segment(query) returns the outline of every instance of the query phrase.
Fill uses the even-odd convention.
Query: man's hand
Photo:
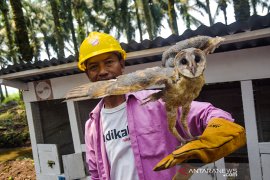
[[[210,163],[215,161],[232,153],[238,149],[246,144],[246,140],[245,131],[243,127],[237,124],[221,118],[213,118],[208,124],[202,135],[196,140],[190,142],[182,146],[164,158],[154,167],[154,171],[157,171],[166,169],[190,160],[198,160],[204,163]]]

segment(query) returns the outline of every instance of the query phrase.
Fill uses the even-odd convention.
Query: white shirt
[[[103,107],[101,111],[101,116],[103,129],[103,133],[105,144],[108,159],[111,167],[110,174],[110,178],[113,180],[139,180],[135,164],[134,155],[132,150],[130,141],[129,134],[127,119],[126,106],[126,102],[125,102],[115,108],[107,109]]]

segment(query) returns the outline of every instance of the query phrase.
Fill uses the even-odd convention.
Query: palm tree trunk
[[[63,56],[65,56],[64,51],[64,41],[62,35],[62,29],[59,17],[58,10],[59,12],[58,7],[58,5],[57,0],[50,0],[50,3],[51,7],[54,20],[55,29],[55,33],[58,47],[58,53],[57,51],[58,59],[65,57]]]
[[[150,40],[153,40],[154,37],[153,32],[153,20],[151,15],[149,6],[148,1],[149,0],[142,0],[143,7],[145,19],[146,21],[147,30],[149,37]]]
[[[127,26],[126,31],[128,42],[128,43],[131,42],[132,39],[135,35],[135,30],[132,26],[131,20],[132,22],[131,17],[132,19],[131,14],[129,11],[127,14]]]
[[[223,13],[225,23],[227,26],[227,9],[226,11],[227,7],[227,4],[228,0],[219,0],[218,3],[219,8],[220,8]]]
[[[47,31],[41,28],[41,33],[43,34],[44,38],[45,39],[43,39],[46,52],[47,56],[48,56],[48,60],[50,60],[50,58],[51,60],[50,55],[51,57],[49,49],[48,37],[46,32]]]
[[[6,31],[7,36],[8,40],[9,55],[8,59],[9,59],[14,63],[12,64],[17,64],[17,60],[14,49],[15,48],[14,46],[14,42],[12,36],[13,36],[11,31],[11,27],[9,21],[8,14],[9,12],[8,5],[7,5],[5,0],[0,0],[0,10],[2,11],[2,15],[4,20]]]
[[[83,11],[82,6],[84,5],[80,3],[83,3],[79,1],[74,1],[74,14],[76,21],[78,25],[77,30],[78,37],[77,40],[78,38],[78,43],[81,44],[85,37],[85,33],[84,24],[81,19],[82,19],[82,15]]]
[[[7,89],[7,86],[4,85],[6,97],[10,97],[9,96]]]
[[[34,27],[34,22],[33,24],[32,19],[29,19],[29,27],[28,25],[30,32],[30,37],[33,43],[32,45],[33,47],[33,53],[35,62],[37,62],[40,55],[40,50],[41,46],[36,34],[37,34],[37,33]]]
[[[137,0],[134,0],[135,8],[136,12],[136,16],[138,28],[139,29],[140,41],[142,42],[143,41],[142,30],[141,25],[141,21],[139,13]]]
[[[118,4],[117,0],[113,0],[114,2],[114,6],[116,11],[118,11]]]
[[[31,34],[32,38],[34,47],[34,57],[36,62],[40,59],[38,59],[40,55],[40,43],[37,37],[35,32],[34,31],[33,29]]]
[[[85,33],[84,26],[83,24],[80,16],[78,16],[77,15],[76,20],[78,24],[78,31],[79,39],[79,43],[83,43],[81,42],[83,41],[85,37]]]
[[[4,95],[2,89],[2,85],[0,85],[0,102],[3,102],[4,98],[5,100]]]
[[[75,54],[78,55],[78,46],[76,37],[75,32],[75,30],[73,22],[72,12],[71,8],[72,10],[71,6],[72,8],[71,0],[67,0],[66,7],[66,9],[68,13],[68,19],[70,27],[72,38],[73,41]]]
[[[117,0],[113,0],[114,7],[114,11],[112,19],[120,19],[120,21],[116,20],[114,25],[118,31],[116,31],[117,35],[116,34],[116,39],[119,39],[121,35],[121,30],[125,29],[126,30],[127,21],[126,18],[127,20],[126,15],[128,14],[122,11],[126,11],[127,13],[127,5],[126,7],[127,0],[123,0],[120,5],[118,4]],[[125,31],[127,36],[127,40],[129,43],[129,38],[127,32],[128,31]],[[125,15],[120,15],[123,14]],[[125,7],[122,7],[123,6]]]
[[[180,8],[180,12],[182,17],[187,29],[190,29],[191,25],[191,19],[190,15],[188,11],[189,3],[188,5],[189,1],[184,2],[186,3],[181,3]]]
[[[174,6],[175,2],[174,0],[168,0],[168,9],[169,19],[169,23],[171,30],[173,34],[178,34],[176,35],[180,34],[178,32],[178,27],[177,23],[176,14]]]
[[[235,17],[236,21],[243,21],[247,20],[250,16],[250,8],[249,1],[247,0],[233,0],[234,9]]]
[[[224,15],[225,25],[229,24],[227,22],[227,12],[225,8],[224,10],[222,10]]]
[[[211,26],[214,24],[213,19],[211,14],[210,5],[210,1],[208,0],[206,0],[206,4],[208,16],[210,25]]]
[[[14,16],[13,17],[15,24],[15,31],[16,43],[19,48],[19,51],[24,61],[31,61],[33,57],[33,50],[31,46],[30,46],[28,34],[27,29],[25,22],[23,13],[22,8],[21,0],[10,0],[10,2]]]
[[[20,100],[24,101],[23,100],[23,90],[19,90],[19,94]]]
[[[119,23],[117,28],[118,28],[120,32],[120,30],[124,30],[125,33],[127,38],[128,43],[131,42],[132,39],[135,35],[135,28],[132,26],[131,21],[131,15],[130,8],[128,6],[128,0],[122,0],[122,1],[119,5],[119,10],[120,8],[119,14],[117,14],[116,18],[119,17],[120,17],[120,22],[122,23]]]
[[[253,14],[257,15],[257,10],[256,9],[257,1],[259,0],[251,0],[251,4],[253,9]]]

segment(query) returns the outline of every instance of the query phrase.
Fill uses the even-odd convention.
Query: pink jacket
[[[155,165],[164,157],[172,152],[180,144],[168,130],[165,107],[164,106],[164,102],[160,100],[141,105],[143,99],[156,91],[148,90],[133,93],[131,93],[126,95],[127,107],[127,115],[129,131],[129,135],[135,159],[135,163],[140,180],[149,180],[153,179],[166,180],[171,179],[176,172],[176,168],[171,168],[171,169],[158,172],[152,170]],[[86,160],[89,168],[89,172],[92,180],[99,179],[110,180],[110,166],[107,157],[102,132],[102,128],[100,118],[100,111],[104,101],[101,101],[90,114],[90,119],[86,122],[85,129]],[[220,109],[216,108],[209,103],[199,102],[194,101],[191,105],[191,109],[188,116],[188,121],[192,135],[201,135],[209,120],[214,117],[219,117],[233,121],[233,120],[230,114]],[[186,137],[186,135],[180,126],[177,125],[180,135]],[[182,114],[180,108],[178,114]]]

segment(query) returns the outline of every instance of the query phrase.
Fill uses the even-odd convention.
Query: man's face
[[[110,53],[106,53],[99,55],[95,56],[91,58],[86,61],[86,73],[89,79],[93,82],[105,80],[113,79],[120,75],[122,75],[124,67],[124,60],[120,60],[118,56],[114,53],[112,52],[108,52]]]

